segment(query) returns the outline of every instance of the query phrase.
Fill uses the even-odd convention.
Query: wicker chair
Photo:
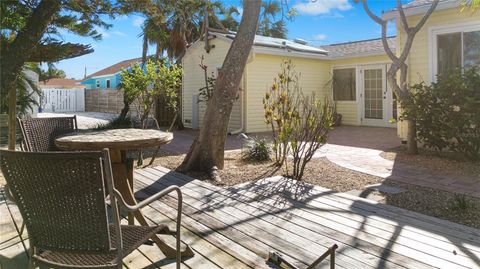
[[[41,118],[26,118],[24,119],[16,118],[21,131],[23,140],[21,144],[22,151],[33,151],[37,152],[56,151],[58,150],[54,143],[55,138],[63,134],[78,130],[76,115],[72,117],[63,117]],[[28,251],[25,245],[23,237],[23,233],[25,226],[24,222],[20,227],[13,216],[8,202],[6,202],[7,208],[26,254],[28,255]],[[4,186],[4,199],[7,199],[14,203],[16,202],[10,193],[8,184]]]
[[[63,117],[41,118],[29,118],[23,119],[17,118],[23,138],[22,147],[24,151],[32,151],[37,152],[56,151],[60,150],[55,145],[54,141],[58,136],[78,130],[76,115],[72,117]]]
[[[111,165],[108,148],[100,152],[51,152],[37,153],[0,150],[0,167],[16,201],[27,228],[30,241],[30,256],[29,269],[41,265],[56,268],[122,268],[122,259],[148,240],[152,236],[158,233],[176,235],[177,268],[180,268],[180,230],[182,203],[182,197],[180,189],[174,185],[144,200],[135,206],[130,206],[125,203],[121,195],[113,186]],[[178,210],[176,222],[176,231],[170,231],[165,224],[151,227],[120,225],[118,204],[130,211],[138,210],[172,191],[176,191],[178,196]],[[106,194],[109,194],[113,223],[109,223]]]

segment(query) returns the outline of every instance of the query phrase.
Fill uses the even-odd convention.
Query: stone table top
[[[96,131],[80,132],[69,133],[58,138],[55,141],[56,146],[65,150],[99,150],[106,148],[120,150],[127,150],[154,147],[169,143],[173,138],[173,133],[165,132],[157,130],[147,129],[136,129],[130,128],[128,129],[113,129]]]

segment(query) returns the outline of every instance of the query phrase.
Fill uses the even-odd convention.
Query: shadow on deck
[[[334,244],[338,244],[336,268],[480,268],[480,231],[472,228],[341,193],[336,193],[320,187],[279,177],[268,178],[231,187],[218,187],[160,167],[136,170],[136,195],[139,200],[171,185],[181,185],[184,197],[182,241],[190,245],[196,253],[195,257],[183,261],[184,268],[266,268],[272,266],[265,262],[269,251],[277,250],[298,266],[305,267],[323,253],[326,249]],[[4,268],[24,268],[11,266],[25,264],[26,260],[13,230],[2,229],[10,224],[3,218],[0,248],[0,261]],[[174,263],[162,256],[159,250],[151,246],[142,246],[139,250],[126,258],[125,268],[173,268]],[[151,222],[171,222],[176,217],[176,198],[173,194],[143,210]],[[321,264],[318,268],[328,268],[328,260]],[[2,204],[2,217],[5,211]]]

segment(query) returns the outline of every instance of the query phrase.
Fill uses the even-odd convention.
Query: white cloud
[[[346,11],[352,9],[352,5],[350,4],[348,0],[309,0],[295,5],[294,8],[296,8],[299,13],[310,15],[316,15],[327,14],[334,10]]]
[[[127,36],[128,35],[120,31],[112,31],[111,33],[114,35],[121,37]]]
[[[327,39],[327,35],[323,34],[315,34],[317,35],[313,35],[312,38],[313,40],[318,41],[323,41]]]
[[[134,16],[132,20],[132,24],[136,27],[140,27],[143,23],[145,20],[145,18],[137,16]]]

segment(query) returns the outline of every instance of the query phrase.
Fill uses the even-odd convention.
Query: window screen
[[[355,68],[348,68],[346,69],[337,69],[333,71],[333,93],[335,101],[356,101],[356,72]]]
[[[475,66],[480,68],[480,31],[474,31],[472,32],[465,32],[464,35],[463,39],[464,57],[464,67],[466,68],[473,67]]]
[[[462,68],[462,58],[461,35],[463,33],[452,33],[450,34],[443,34],[437,36],[437,55],[438,63],[437,74],[443,74],[456,68]]]

